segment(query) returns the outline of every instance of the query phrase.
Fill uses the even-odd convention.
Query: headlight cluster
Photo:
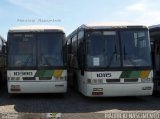
[[[145,79],[141,79],[141,82],[145,83],[149,83],[152,82],[152,78],[143,78]]]
[[[87,83],[90,84],[103,84],[103,79],[87,79]]]
[[[67,76],[62,77],[56,78],[54,79],[57,81],[66,81],[67,80]]]
[[[8,77],[8,80],[12,81],[19,80],[20,80],[20,77]]]

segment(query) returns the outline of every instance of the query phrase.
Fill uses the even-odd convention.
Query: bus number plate
[[[20,91],[20,85],[11,85],[11,91]]]

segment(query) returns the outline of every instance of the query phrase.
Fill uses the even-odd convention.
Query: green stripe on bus
[[[129,77],[130,78],[139,78],[140,76],[141,71],[132,71]]]
[[[43,76],[44,77],[52,77],[52,75],[54,71],[55,70],[45,70],[45,72]]]
[[[43,76],[45,72],[45,70],[37,70],[36,75],[35,73],[35,77],[43,77]]]
[[[35,77],[52,77],[52,75],[54,71],[55,70],[38,70],[35,75]]]
[[[123,71],[120,77],[121,78],[128,78],[130,75],[132,71]]]

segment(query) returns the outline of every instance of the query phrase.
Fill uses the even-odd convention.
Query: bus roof
[[[133,24],[129,24],[125,23],[127,24],[123,23],[124,24],[118,23],[106,23],[102,24],[90,24],[82,25],[82,27],[85,27],[87,29],[106,29],[119,28],[137,28],[135,27],[140,28],[140,27],[143,28],[148,28],[146,26]]]
[[[41,25],[30,25],[28,26],[23,26],[13,27],[9,29],[9,32],[37,32],[52,31],[60,31],[64,32],[64,28],[59,26],[47,26],[43,25],[45,26]]]
[[[148,27],[143,25],[138,25],[131,23],[133,24],[127,23],[106,23],[102,24],[84,24],[79,27],[66,37],[70,37],[71,36],[77,32],[77,30],[82,29],[89,29],[87,30],[92,29],[96,29],[94,30],[103,29],[127,29],[128,28],[129,29],[144,28],[148,29]]]
[[[160,24],[156,25],[149,26],[149,29],[155,29],[160,28]]]

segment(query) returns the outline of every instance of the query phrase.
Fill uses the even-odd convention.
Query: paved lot
[[[6,87],[5,87],[0,90],[0,113],[30,113],[45,113],[58,112],[62,113],[62,117],[66,119],[75,119],[80,118],[93,119],[97,119],[97,117],[102,118],[104,118],[104,113],[109,112],[129,111],[136,112],[143,111],[147,112],[154,111],[159,111],[160,109],[160,96],[155,96],[135,97],[128,97],[96,98],[91,98],[85,97],[79,93],[70,89],[66,95],[58,94],[29,94],[11,95],[7,93],[7,91]]]

